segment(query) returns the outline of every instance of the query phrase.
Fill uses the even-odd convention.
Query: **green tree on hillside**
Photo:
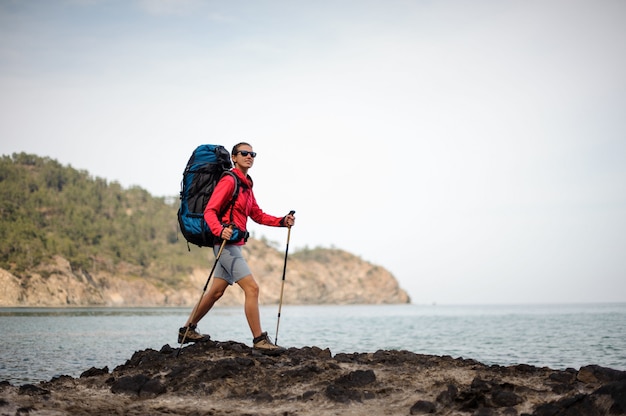
[[[176,215],[177,206],[166,204],[163,198],[152,197],[148,192],[138,187],[123,189],[118,182],[107,183],[105,179],[91,177],[88,172],[64,166],[52,159],[24,153],[0,158],[0,267],[19,275],[56,255],[61,255],[69,260],[73,268],[86,270],[103,269],[115,272],[120,265],[136,266],[145,273],[148,269],[152,277],[172,283],[183,276],[196,264],[205,264],[206,252],[199,249],[188,252],[186,244],[178,239]]]

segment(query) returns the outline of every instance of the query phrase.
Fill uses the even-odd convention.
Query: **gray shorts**
[[[250,269],[242,255],[242,246],[230,245],[225,245],[215,270],[214,274],[215,278],[219,278],[225,280],[230,285],[232,285],[251,273]],[[217,245],[213,247],[215,256],[217,256],[221,245]]]

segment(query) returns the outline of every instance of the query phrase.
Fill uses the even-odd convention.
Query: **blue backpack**
[[[183,179],[181,185],[180,199],[181,203],[178,212],[178,219],[181,232],[187,241],[188,249],[190,243],[203,247],[213,246],[217,236],[212,234],[204,218],[204,210],[217,184],[223,175],[229,174],[235,178],[235,189],[231,200],[220,214],[220,218],[233,206],[239,191],[239,182],[236,176],[230,171],[232,164],[229,152],[221,145],[205,144],[197,147],[192,154],[183,173]],[[232,209],[231,211],[231,223],[232,221]]]

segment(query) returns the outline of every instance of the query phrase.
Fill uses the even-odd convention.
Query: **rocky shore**
[[[126,363],[112,370],[92,368],[87,370],[78,378],[63,376],[35,385],[14,386],[0,381],[0,415],[302,415],[464,415],[481,416],[502,415],[569,416],[626,415],[626,372],[592,365],[576,369],[556,370],[525,365],[506,366],[486,365],[470,359],[415,354],[407,351],[383,351],[333,355],[330,350],[316,347],[291,348],[279,356],[263,355],[241,343],[210,341],[186,346],[182,350],[165,344],[159,351],[150,349],[136,352]]]

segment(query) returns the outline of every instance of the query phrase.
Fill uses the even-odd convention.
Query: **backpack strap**
[[[221,219],[226,212],[230,209],[230,215],[229,220],[231,224],[233,221],[233,217],[234,205],[238,197],[240,188],[239,179],[235,174],[230,171],[223,172],[222,178],[224,175],[228,175],[232,176],[235,181],[235,188],[231,199],[224,209],[220,212],[219,219]]]

